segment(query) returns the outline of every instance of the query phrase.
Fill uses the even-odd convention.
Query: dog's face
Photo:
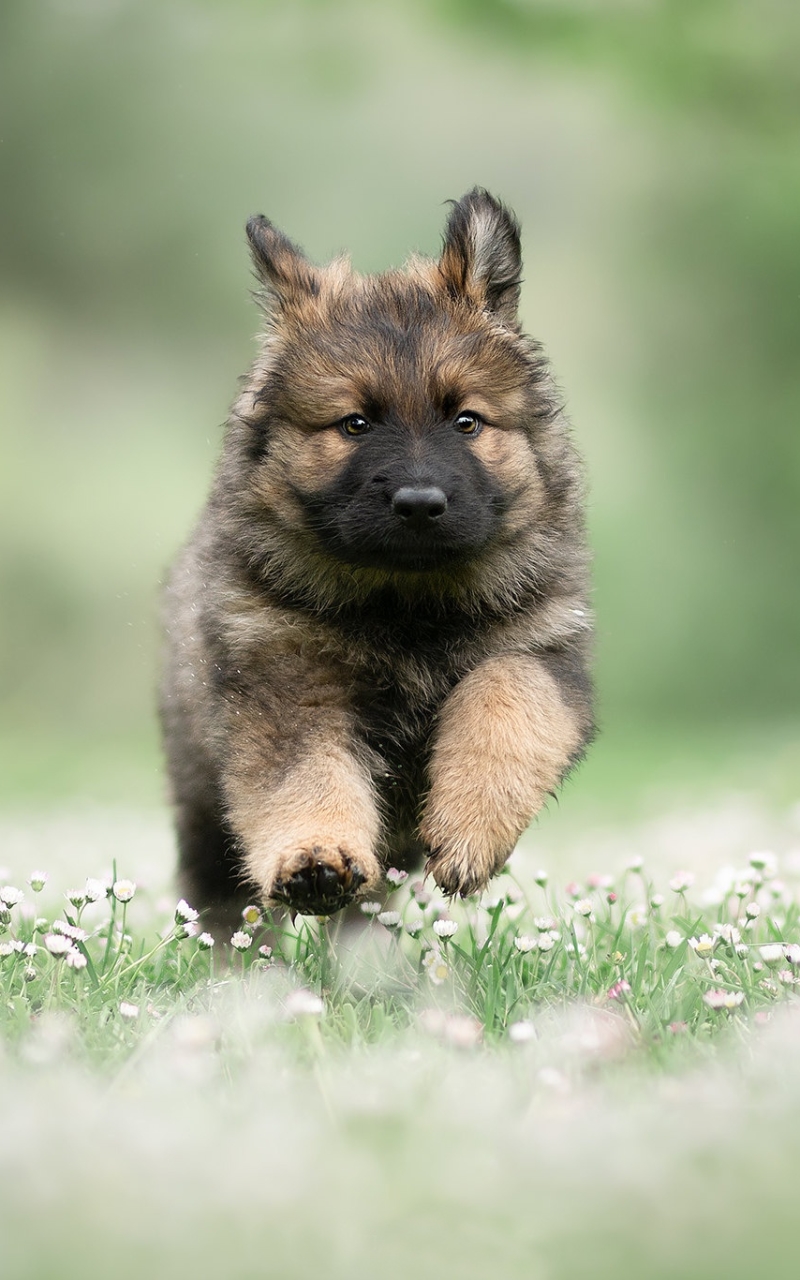
[[[493,547],[513,543],[529,529],[547,496],[535,449],[536,427],[550,412],[538,349],[520,334],[516,316],[520,267],[519,230],[512,216],[486,193],[473,192],[453,207],[440,261],[413,259],[404,270],[374,277],[356,276],[344,260],[316,268],[264,218],[252,219],[248,230],[271,324],[248,393],[258,408],[251,414],[252,491],[265,514],[303,548],[342,566],[404,576],[446,572],[475,563]]]

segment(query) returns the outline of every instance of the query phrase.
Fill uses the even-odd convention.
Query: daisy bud
[[[120,1002],[118,1007],[120,1016],[128,1020],[135,1020],[139,1015],[139,1007],[134,1004],[126,1002]]]
[[[74,947],[70,939],[62,934],[51,933],[44,936],[44,946],[52,956],[63,956]]]
[[[215,939],[209,932],[202,932],[197,938],[197,945],[200,950],[210,951],[215,946]]]
[[[407,922],[405,926],[406,932],[412,937],[417,937],[424,927],[424,922],[420,917]]]
[[[754,920],[760,916],[761,912],[760,906],[756,903],[752,902],[745,907],[745,915],[749,918]]]
[[[432,894],[421,879],[411,883],[410,890],[412,895],[420,907],[424,909],[431,902]]]
[[[114,882],[112,888],[112,892],[115,899],[122,903],[127,903],[131,901],[136,891],[136,885],[133,881],[126,879],[121,879]]]
[[[535,883],[540,887],[545,888],[548,882],[548,872],[543,869],[539,869],[535,874],[534,879]]]
[[[248,934],[242,931],[237,931],[232,936],[230,940],[231,945],[238,951],[243,952],[247,950],[252,944],[252,937]]]
[[[176,922],[180,922],[191,923],[197,921],[199,917],[199,912],[194,909],[182,898],[176,905],[174,917]]]
[[[376,916],[382,911],[382,905],[380,902],[366,901],[359,904],[359,908],[362,913],[367,916]]]
[[[607,998],[611,1000],[616,1000],[622,998],[631,992],[631,985],[624,979],[620,979],[610,987],[607,993]]]
[[[433,929],[437,936],[444,939],[448,939],[454,935],[458,929],[458,922],[445,919],[437,919],[433,924]]]
[[[403,884],[408,877],[408,871],[390,867],[386,872],[386,878],[388,882],[395,886]]]
[[[28,883],[34,892],[41,892],[48,880],[48,873],[41,871],[33,871],[28,878]]]
[[[396,911],[382,911],[377,917],[379,923],[388,929],[397,929],[401,927],[402,923],[400,913]]]
[[[72,906],[78,910],[86,905],[87,899],[84,890],[73,889],[67,892],[65,896]]]
[[[784,958],[784,949],[781,943],[763,945],[759,947],[759,953],[763,962],[771,966],[780,963]]]
[[[669,930],[665,937],[665,943],[668,948],[674,949],[681,945],[683,941],[683,936],[676,930]]]

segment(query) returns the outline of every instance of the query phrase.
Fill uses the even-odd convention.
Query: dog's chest
[[[474,642],[468,637],[449,635],[432,627],[420,626],[415,634],[406,630],[385,636],[383,644],[372,646],[368,661],[360,664],[353,681],[354,706],[360,730],[369,745],[394,767],[407,769],[413,765],[425,762],[437,715],[445,699],[458,681],[477,661]]]

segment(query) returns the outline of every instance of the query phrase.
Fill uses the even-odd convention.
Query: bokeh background
[[[548,348],[590,466],[602,737],[570,791],[570,803],[630,805],[650,785],[754,787],[788,801],[799,773],[800,468],[800,8],[785,0],[293,0],[5,0],[0,11],[0,426],[1,796],[8,806],[87,800],[158,804],[164,787],[153,711],[158,649],[157,585],[204,498],[236,378],[249,363],[257,320],[242,224],[263,210],[320,261],[347,247],[362,271],[399,264],[411,249],[437,253],[447,199],[483,184],[513,206],[524,224],[524,321]]]

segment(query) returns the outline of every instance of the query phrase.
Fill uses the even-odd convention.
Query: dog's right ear
[[[266,287],[266,303],[282,308],[309,295],[316,295],[319,291],[319,279],[317,269],[291,241],[263,215],[255,215],[248,220],[246,229],[255,268],[259,278]]]

